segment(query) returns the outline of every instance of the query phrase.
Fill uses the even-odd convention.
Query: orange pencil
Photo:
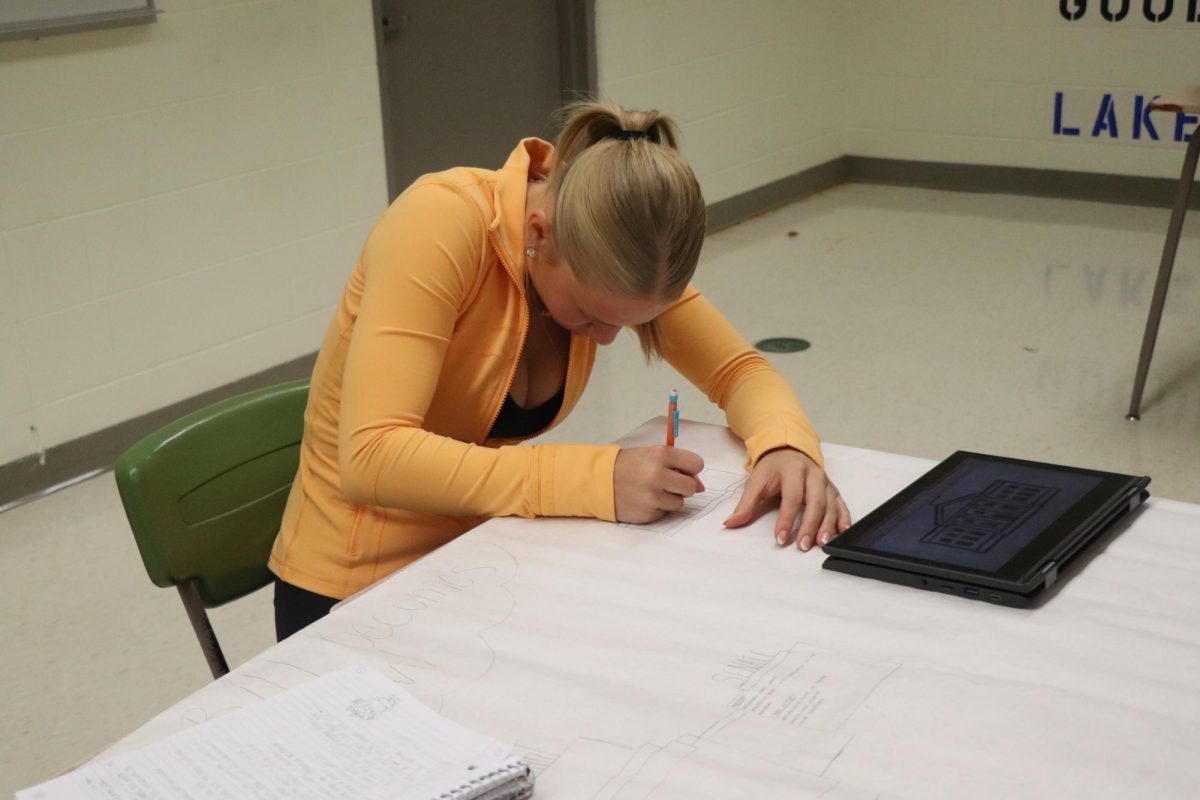
[[[669,399],[667,421],[667,430],[666,443],[668,447],[673,447],[675,443],[675,439],[678,433],[679,416],[677,391],[672,389],[669,394]]]

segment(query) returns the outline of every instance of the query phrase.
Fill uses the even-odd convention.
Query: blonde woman
[[[776,537],[782,545],[794,538],[803,551],[847,529],[849,511],[824,472],[818,439],[788,383],[690,286],[705,232],[705,206],[697,180],[676,149],[675,126],[664,115],[587,102],[570,106],[555,148],[539,139],[523,139],[499,171],[460,168],[421,177],[396,200],[373,228],[344,292],[314,368],[299,469],[270,560],[276,580],[276,628],[280,640],[326,613],[333,604],[448,542],[489,516],[578,516],[637,523],[654,521],[700,490],[701,457],[680,447],[620,448],[614,445],[519,445],[565,419],[584,391],[598,345],[609,344],[625,326],[636,330],[647,357],[663,357],[722,407],[732,430],[745,441],[752,475],[727,526],[743,526],[762,513],[764,501],[780,498]]]

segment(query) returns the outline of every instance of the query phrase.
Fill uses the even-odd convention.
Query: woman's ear
[[[532,209],[527,216],[526,229],[526,243],[532,245],[540,247],[544,245],[549,235],[549,222],[544,211],[540,209]]]

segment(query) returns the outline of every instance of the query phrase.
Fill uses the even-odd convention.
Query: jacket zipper
[[[523,352],[531,322],[529,315],[527,298],[522,305],[522,315],[523,325],[516,359],[513,363],[500,402],[491,418],[485,434],[485,440],[492,429],[503,407],[504,399],[508,396],[515,379],[515,375]],[[573,347],[574,334],[570,333],[568,339],[567,365],[564,377],[564,392],[563,403],[549,423],[533,434],[532,438],[551,428],[562,417],[562,411],[566,404],[566,388],[570,383],[572,364],[571,351]],[[512,267],[505,258],[502,250],[495,241],[494,234],[489,229],[488,236],[489,243],[524,299],[524,293]]]
[[[508,395],[515,380],[515,376],[528,334],[530,322],[527,302],[522,302],[522,327],[520,341],[516,358],[513,362],[500,400],[500,404],[495,410],[484,434],[484,440],[488,437],[503,407],[504,400]],[[496,243],[493,232],[489,229],[488,234],[489,243],[521,294],[524,298],[524,293],[512,267],[505,258],[501,248]]]

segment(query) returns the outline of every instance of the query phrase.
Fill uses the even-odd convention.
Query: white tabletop
[[[822,571],[822,554],[775,546],[769,517],[742,531],[721,531],[719,522],[733,509],[743,454],[740,443],[723,428],[684,422],[680,443],[705,455],[713,503],[689,525],[621,526],[580,519],[494,519],[390,578],[305,631],[258,656],[160,715],[113,748],[125,750],[349,664],[373,665],[445,716],[513,745],[538,771],[537,797],[612,800],[684,798],[1196,797],[1200,782],[1200,506],[1151,498],[1125,531],[1041,609],[1018,610]],[[827,467],[857,519],[932,466],[931,461],[827,444]],[[632,434],[630,441],[658,443],[663,425],[655,421]]]

